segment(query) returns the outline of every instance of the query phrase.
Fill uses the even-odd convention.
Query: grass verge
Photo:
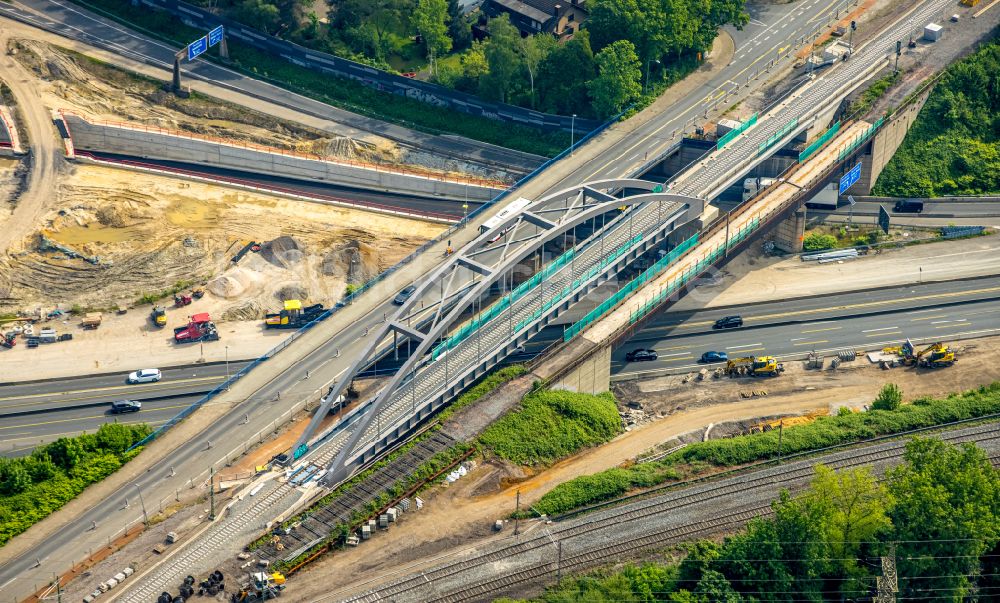
[[[733,467],[777,457],[779,432],[770,432],[695,443],[658,461],[638,464],[625,468],[614,468],[595,474],[580,477],[559,485],[542,497],[533,507],[537,512],[550,515],[564,513],[581,507],[616,498],[630,491],[682,479],[717,468]],[[873,410],[822,417],[809,424],[783,429],[781,452],[787,455],[950,422],[978,417],[1000,412],[1000,381],[994,383],[939,399],[923,397],[892,411]]]
[[[594,395],[564,391],[542,390],[528,395],[517,409],[507,414],[484,431],[478,439],[482,447],[500,458],[522,465],[546,465],[586,447],[604,443],[622,431],[622,424],[613,395],[609,393]]]

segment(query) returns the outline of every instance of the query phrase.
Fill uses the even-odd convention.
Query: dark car
[[[722,329],[742,327],[743,325],[743,319],[739,316],[727,316],[716,321],[713,326],[713,329]]]
[[[704,353],[699,360],[700,363],[712,363],[725,362],[728,360],[728,356],[726,352],[709,351]]]
[[[925,204],[921,201],[907,200],[900,200],[895,203],[893,210],[896,213],[922,213]]]
[[[416,285],[409,285],[399,292],[395,298],[394,297],[393,303],[397,305],[401,305],[405,304],[407,300],[411,297],[416,290]]]
[[[656,351],[652,349],[637,349],[626,353],[626,362],[653,361],[658,358]]]
[[[137,412],[141,410],[141,402],[133,400],[121,400],[112,402],[111,407],[111,414],[120,414],[133,412]]]

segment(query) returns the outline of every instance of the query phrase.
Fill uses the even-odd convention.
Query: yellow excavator
[[[908,339],[900,346],[883,348],[884,353],[900,356],[904,365],[914,365],[924,368],[937,368],[950,366],[955,363],[957,357],[954,351],[946,344],[939,342],[931,344],[922,350],[918,352],[912,342]]]
[[[935,368],[951,366],[956,360],[956,355],[954,351],[944,343],[937,342],[931,345],[916,354],[916,359],[918,366],[925,368]]]
[[[752,356],[728,360],[726,367],[726,372],[731,376],[747,376],[758,377],[767,376],[774,377],[784,371],[784,367],[782,363],[777,362],[773,356],[764,356],[756,357]]]

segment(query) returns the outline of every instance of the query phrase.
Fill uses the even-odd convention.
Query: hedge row
[[[18,458],[0,458],[0,547],[71,500],[91,484],[102,480],[140,452],[140,448],[127,453],[128,448],[148,435],[151,431],[148,425],[126,425],[111,423],[101,426],[97,433],[68,438],[61,438],[49,444],[35,448],[30,456]]]
[[[776,457],[778,450],[778,431],[694,443],[656,462],[644,463],[627,468],[615,468],[562,483],[546,494],[534,505],[534,509],[543,514],[557,514],[618,497],[631,490],[678,480],[694,466],[733,467]],[[870,410],[866,412],[845,412],[836,416],[822,417],[811,423],[784,429],[782,436],[782,454],[788,455],[905,431],[994,414],[1000,412],[1000,381],[942,399],[920,398],[895,410]]]

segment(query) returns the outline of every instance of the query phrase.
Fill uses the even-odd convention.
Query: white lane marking
[[[900,327],[894,326],[893,327],[877,328],[878,329],[863,330],[862,333],[878,332],[879,331],[897,330]]]
[[[747,348],[758,346],[762,346],[764,344],[760,343],[753,343],[755,344],[750,344],[735,346],[729,346],[725,348],[731,350]]]

